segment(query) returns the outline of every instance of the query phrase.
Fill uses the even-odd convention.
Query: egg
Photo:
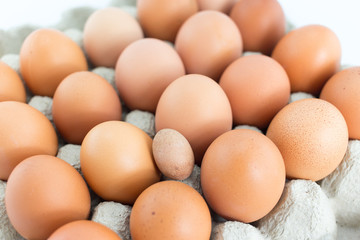
[[[88,184],[95,193],[105,200],[110,201],[116,201],[125,204],[133,204],[141,192],[149,186],[160,180],[160,173],[154,161],[152,151],[152,139],[143,131],[132,124],[121,121],[108,121],[99,124],[89,131],[81,144],[80,159],[81,170]]]
[[[163,40],[174,42],[175,38],[180,27],[186,19],[194,14],[198,11],[197,0],[178,1],[158,0],[138,0],[136,5],[137,9],[137,13],[139,21],[147,37],[157,38]]]
[[[63,160],[53,156],[47,155],[36,155],[23,160],[13,171],[8,180],[5,195],[5,201],[6,211],[10,221],[16,230],[26,239],[47,239],[51,233],[61,226],[72,221],[84,219],[88,217],[90,210],[90,195],[86,184],[81,175],[69,164]]]
[[[49,240],[96,240],[100,239],[113,240],[121,240],[121,238],[113,231],[109,228],[102,224],[93,221],[87,220],[76,220],[78,221],[73,221],[62,226],[52,233],[48,239]]]
[[[289,104],[279,111],[273,119],[268,127],[266,135],[274,142],[279,149],[284,159],[287,177],[291,179],[307,179],[317,181],[325,177],[335,170],[342,160],[345,154],[348,142],[348,132],[347,125],[343,116],[339,110],[333,105],[327,101],[315,98],[295,101]]]
[[[17,72],[4,62],[0,61],[0,101],[13,101],[26,102],[26,94],[25,87],[20,77]]]
[[[122,108],[119,98],[115,90],[107,80],[92,72],[86,71],[82,71],[68,75],[59,85],[54,94],[52,108],[52,113],[54,122],[61,135],[67,142],[75,144],[80,144],[87,133],[96,125],[102,122],[113,120],[121,120]]]
[[[287,104],[290,98],[290,83],[287,75],[282,66],[273,59],[264,55],[247,55],[239,58],[228,66],[221,77],[219,83],[229,99],[231,106],[233,115],[234,123],[238,125],[250,125],[265,129],[277,112]]]
[[[147,111],[151,112],[155,112],[158,101],[162,93],[170,83],[179,77],[185,75],[185,70],[184,65],[180,57],[173,47],[167,43],[158,39],[152,38],[145,38],[134,42],[125,48],[118,60],[116,66],[116,85],[121,97],[129,108]]]
[[[27,37],[23,43],[20,52],[20,69],[22,77],[32,93],[36,95],[40,95],[52,97],[59,83],[68,75],[74,72],[80,71],[84,71],[88,69],[87,62],[84,54],[80,47],[72,40],[63,33],[54,29],[46,29],[42,28],[34,31],[29,35]]]
[[[238,0],[197,0],[198,6],[199,6],[199,10],[214,10],[222,12],[226,14],[230,13],[230,11],[233,6],[236,2]]]
[[[57,153],[58,143],[56,132],[51,123],[41,112],[25,103],[13,101],[0,102],[0,153],[1,158],[0,159],[0,180],[7,180],[14,167],[26,158],[34,155],[43,154],[54,155]]]
[[[184,183],[175,181],[162,181],[149,187],[142,192],[134,204],[130,217],[130,229],[132,240],[161,239],[191,239],[204,240],[210,238],[211,230],[211,218],[209,209],[205,201],[197,191]]]
[[[307,25],[291,31],[282,38],[280,40],[275,47],[271,56],[282,65],[287,73],[290,80],[291,88],[291,92],[304,92],[309,93],[315,96],[318,96],[326,81],[339,70],[341,55],[341,47],[339,39],[333,31],[327,27],[320,25]]]
[[[165,128],[170,128],[178,131],[188,140],[194,152],[195,160],[199,166],[206,149],[215,138],[227,131],[231,130],[232,126],[232,115],[230,103],[225,93],[219,85],[212,79],[203,75],[197,74],[190,74],[181,77],[172,82],[165,90],[161,96],[156,109],[155,118],[155,127],[157,132]]]
[[[115,67],[117,59],[125,47],[134,41],[143,38],[144,36],[142,29],[138,21],[131,15],[120,8],[114,7],[106,7],[108,8],[99,9],[90,15],[85,24],[83,32],[83,38],[84,48],[92,64],[96,66]]]
[[[236,25],[230,17],[225,14],[218,11],[210,10],[204,10],[193,15],[185,21],[179,30],[175,42],[175,47],[184,63],[187,74],[202,74],[218,81],[222,73],[230,63],[242,55],[243,45],[241,35]]]
[[[344,69],[331,77],[326,83],[321,91],[320,98],[329,102],[336,106],[340,111],[344,117],[346,121],[348,128],[349,134],[349,138],[354,139],[360,139],[360,128],[359,124],[360,120],[360,112],[358,106],[359,101],[360,102],[360,66],[356,66],[350,68]]]

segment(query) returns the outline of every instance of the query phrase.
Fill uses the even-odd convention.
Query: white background
[[[308,24],[322,24],[333,30],[339,38],[341,43],[343,52],[342,59],[342,64],[356,65],[360,65],[360,0],[278,0],[283,8],[288,20],[296,26],[302,26]],[[18,26],[26,23],[30,23],[42,26],[48,26],[53,25],[58,22],[64,10],[78,6],[91,6],[97,8],[108,6],[109,0],[63,0],[59,1],[41,0],[0,0],[0,28],[5,30],[15,26]]]

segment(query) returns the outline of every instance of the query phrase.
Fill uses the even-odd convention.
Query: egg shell
[[[178,1],[158,0],[138,0],[136,5],[137,9],[138,17],[140,23],[147,37],[151,37],[169,41],[174,42],[177,33],[183,22],[198,11],[197,0]]]
[[[348,126],[349,136],[352,139],[360,139],[360,128],[359,124],[360,118],[360,111],[358,107],[360,102],[360,67],[356,66],[342,70],[331,77],[326,83],[321,91],[320,98],[329,102],[336,106],[340,111],[344,117]]]
[[[80,47],[72,40],[63,33],[54,29],[39,29],[32,32],[25,40],[21,48],[20,55],[20,67],[22,77],[33,94],[38,95],[48,96],[52,97],[59,83],[68,75],[74,72],[80,71],[84,71],[88,69],[86,58]]]
[[[293,179],[307,179],[317,181],[327,176],[340,164],[345,154],[348,142],[348,132],[346,122],[340,111],[333,105],[327,101],[315,98],[295,101],[289,104],[279,111],[270,124],[266,134],[278,147],[284,159],[287,177]]]
[[[198,6],[199,6],[199,10],[214,10],[222,12],[226,14],[229,14],[232,8],[236,2],[238,0],[197,0]]]
[[[164,41],[153,38],[145,38],[134,42],[127,46],[121,54],[116,64],[116,85],[119,91],[121,97],[127,106],[131,109],[137,109],[151,112],[155,112],[157,104],[162,93],[170,83],[179,77],[185,75],[185,67],[180,57],[173,47]]]
[[[232,126],[232,115],[230,103],[226,95],[219,85],[209,77],[197,74],[190,74],[178,78],[167,87],[160,98],[155,115],[155,125],[156,131],[166,128],[170,128],[178,131],[188,140],[194,152],[195,160],[199,166],[206,149],[215,138],[227,131],[231,130]]]
[[[285,184],[285,166],[280,152],[274,143],[264,135],[256,131],[247,129],[237,129],[225,133],[214,140],[205,153],[201,169],[201,184],[205,198],[211,209],[224,218],[228,220],[234,220],[246,223],[253,222],[263,217],[272,210],[280,198]]]
[[[97,125],[91,129],[84,139],[81,146],[80,159],[81,169],[86,180],[89,185],[94,192],[105,200],[112,201],[116,201],[125,204],[133,204],[135,200],[142,191],[152,184],[160,180],[160,173],[155,164],[152,153],[152,140],[145,132],[133,125],[122,121],[108,121]]]
[[[241,35],[235,23],[226,14],[212,10],[204,10],[193,15],[185,21],[179,30],[175,42],[175,47],[184,63],[187,74],[202,74],[218,81],[225,68],[234,60],[241,56],[243,49],[243,45]]]
[[[66,224],[62,226],[52,233],[48,240],[96,240],[100,239],[113,240],[121,240],[121,238],[113,231],[109,228],[102,224],[93,221],[87,220],[78,220]]]
[[[34,155],[41,154],[55,155],[58,147],[58,142],[56,133],[50,121],[40,112],[34,108],[24,103],[13,101],[0,102],[0,132],[1,136],[0,141],[0,156],[1,154],[0,163],[0,180],[7,180],[14,167],[26,158]]]
[[[292,92],[300,92],[298,91],[309,93],[315,96],[318,96],[326,81],[339,70],[341,57],[341,47],[339,39],[333,31],[327,27],[320,25],[307,25],[293,30],[288,33],[278,42],[273,51],[271,56],[282,65],[287,73],[290,80]]]
[[[205,201],[200,194],[191,187],[183,183],[175,181],[163,181],[152,185],[142,192],[134,204],[130,217],[130,231],[133,240],[142,239],[142,240],[149,239],[193,239],[204,240],[210,238],[211,228],[211,218],[209,209]]]
[[[26,102],[26,93],[25,88],[20,77],[15,70],[13,70],[10,66],[5,63],[1,61],[0,62],[0,101],[13,101]]]
[[[236,60],[227,67],[220,79],[219,83],[229,99],[232,109],[234,124],[243,124],[256,126],[262,129],[266,128],[276,113],[288,103],[290,96],[290,83],[287,75],[282,66],[273,59],[264,55],[251,55],[241,57]]]
[[[10,220],[15,229],[26,239],[47,239],[51,233],[61,226],[71,221],[85,219],[88,217],[90,210],[90,195],[86,184],[81,176],[71,165],[56,157],[47,155],[37,155],[28,158],[21,162],[14,170],[8,179],[5,198],[6,210]]]
[[[263,54],[270,55],[278,41],[285,35],[286,21],[284,12],[281,6],[277,0],[252,0],[250,1],[244,0],[242,1],[237,1],[231,10],[230,16],[234,21],[238,27],[242,37],[243,43],[244,51],[249,51],[262,52]]]
[[[106,7],[108,8],[99,9],[90,15],[85,24],[83,34],[84,48],[92,64],[96,66],[115,67],[117,59],[126,46],[134,41],[144,37],[141,27],[137,20],[132,16],[120,8],[114,7]]]

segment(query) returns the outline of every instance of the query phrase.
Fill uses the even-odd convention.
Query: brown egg
[[[80,144],[87,133],[96,125],[102,122],[113,120],[121,120],[122,109],[120,100],[114,88],[103,78],[93,72],[83,71],[71,74],[64,79],[58,87],[54,95],[52,109],[53,119],[56,126],[62,136],[67,142],[75,144]]]
[[[132,109],[137,109],[154,112],[161,94],[170,83],[179,77],[185,75],[185,69],[181,59],[175,49],[165,42],[154,38],[146,38],[134,42],[125,48],[118,60],[116,66],[116,84],[120,94],[126,105]]]
[[[243,42],[244,51],[262,52],[263,54],[270,55],[276,44],[285,34],[286,22],[285,15],[281,6],[277,0],[242,0],[236,2],[231,11],[230,16],[234,21],[240,30]]]
[[[8,180],[5,196],[6,211],[11,222],[15,229],[26,239],[47,239],[51,233],[61,226],[72,221],[88,218],[90,210],[90,195],[86,184],[81,175],[69,164],[63,160],[53,156],[45,155],[37,155],[26,159],[19,164],[11,174]]]
[[[86,181],[94,192],[105,200],[116,201],[125,204],[133,204],[140,193],[150,185],[160,180],[160,173],[157,168],[152,155],[152,140],[145,132],[133,125],[122,121],[108,121],[95,126],[85,137],[81,146],[80,158],[81,168]]]
[[[237,129],[225,133],[218,137],[209,147],[205,154],[201,169],[201,185],[206,200],[210,207],[218,214],[228,220],[234,220],[247,223],[255,221],[263,217],[272,210],[280,198],[285,184],[285,169],[283,159],[280,152],[274,143],[264,135],[256,131],[248,129]]]
[[[115,67],[117,59],[125,47],[132,42],[144,37],[141,27],[137,20],[132,16],[120,8],[114,7],[107,7],[109,8],[100,9],[91,14],[87,20],[84,27],[83,36],[84,48],[91,62],[96,66]]]
[[[308,25],[291,31],[280,40],[276,46],[271,56],[282,65],[287,73],[290,80],[292,92],[305,92],[310,93],[316,96],[319,94],[326,81],[339,69],[341,57],[341,49],[340,42],[334,32],[325,26],[317,25]]]
[[[72,40],[63,33],[57,30],[51,29],[38,29],[31,33],[25,40],[21,48],[20,55],[20,67],[22,77],[33,94],[38,95],[43,95],[52,97],[59,83],[68,75],[74,72],[87,70],[88,68],[85,56],[80,47]]]
[[[219,85],[209,77],[197,74],[190,74],[177,79],[166,88],[161,97],[158,104],[155,116],[155,123],[156,131],[166,128],[174,129],[181,133],[189,142],[194,152],[195,159],[196,163],[200,165],[203,155],[210,144],[216,137],[227,131],[231,130],[232,126],[232,115],[230,103],[226,95]]]
[[[236,2],[238,0],[197,0],[198,6],[199,6],[199,10],[214,10],[222,12],[226,14],[230,13],[230,11],[233,6]]]
[[[152,146],[153,152],[154,157],[156,164],[161,172],[166,176],[172,179],[179,180],[185,179],[190,176],[193,170],[194,166],[194,154],[190,144],[187,140],[182,134],[177,131],[173,129],[163,129],[158,131],[154,137]]]
[[[360,97],[360,67],[356,66],[341,71],[332,76],[326,83],[321,91],[320,98],[325,100],[331,103],[337,107],[345,118],[348,127],[349,135],[350,139],[360,139],[360,111],[359,107]]]
[[[26,93],[24,85],[20,77],[15,70],[13,70],[10,66],[5,63],[1,61],[0,62],[0,101],[13,101],[26,102]]]
[[[147,37],[151,37],[169,41],[174,42],[177,33],[180,27],[187,18],[194,14],[198,11],[197,0],[178,1],[158,0],[137,0],[137,13],[139,21]]]
[[[203,198],[196,190],[182,182],[172,181],[162,181],[151,186],[142,192],[134,204],[130,217],[130,229],[132,240],[161,239],[170,239],[174,240],[181,239],[191,239],[204,240],[210,238],[211,230],[211,218],[208,206]]]
[[[226,14],[213,10],[204,10],[206,11],[201,11],[188,18],[181,27],[176,38],[175,47],[183,61],[185,66],[186,72],[190,74],[192,73],[205,75],[217,81],[219,80],[221,74],[230,63],[242,55],[243,46],[240,33],[235,23]]]
[[[346,122],[340,111],[333,105],[326,101],[315,98],[295,101],[284,107],[274,118],[270,124],[266,134],[277,146],[282,154],[285,164],[287,177],[293,179],[307,179],[317,181],[329,175],[339,164],[342,160],[346,150],[348,142],[348,132]]]
[[[0,180],[7,180],[14,167],[26,158],[34,155],[43,154],[54,155],[57,153],[58,143],[56,132],[51,123],[41,112],[30,106],[24,103],[13,101],[0,102],[0,147]]]
[[[87,220],[78,220],[66,224],[62,226],[52,233],[48,240],[101,240],[99,239],[106,240],[121,240],[121,238],[113,231],[109,228],[102,224],[93,221]]]
[[[264,55],[247,55],[236,60],[228,66],[221,77],[219,84],[223,89],[229,99],[232,109],[234,124],[250,125],[265,129],[278,111],[288,103],[290,96],[290,83],[287,75],[282,66],[273,59]]]

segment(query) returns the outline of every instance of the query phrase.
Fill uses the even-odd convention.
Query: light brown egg
[[[59,83],[68,75],[74,72],[87,70],[88,68],[85,56],[80,47],[72,40],[63,33],[57,30],[51,29],[38,29],[31,33],[25,40],[21,48],[20,55],[20,68],[22,77],[33,94],[38,95],[43,95],[52,97]]]
[[[102,224],[93,221],[87,220],[78,220],[66,224],[62,226],[52,233],[48,240],[101,240],[99,239],[106,240],[122,240],[114,231]]]
[[[25,103],[13,101],[0,102],[0,147],[0,180],[7,180],[14,167],[26,158],[34,155],[43,154],[54,155],[57,153],[58,145],[57,135],[50,121],[39,111]]]
[[[226,95],[219,85],[212,79],[202,75],[196,74],[190,74],[178,78],[167,87],[160,98],[155,115],[155,123],[156,131],[166,128],[174,129],[181,133],[189,142],[194,152],[195,160],[198,165],[201,163],[203,155],[210,144],[218,136],[227,131],[231,130],[232,126],[232,115],[230,103]]]
[[[26,159],[19,164],[11,174],[8,180],[5,196],[6,211],[10,221],[16,230],[26,239],[48,239],[49,235],[61,226],[72,221],[84,219],[88,217],[90,210],[90,195],[86,184],[81,175],[69,164],[63,160],[53,156],[45,155],[37,155]]]
[[[256,131],[248,129],[237,129],[225,133],[220,136],[210,145],[205,154],[201,168],[201,185],[205,198],[211,209],[221,216],[228,220],[234,220],[247,223],[255,221],[263,217],[270,212],[279,200],[283,190],[285,182],[285,169],[283,159],[280,152],[274,143],[264,135]]]
[[[336,106],[340,111],[344,117],[346,121],[348,128],[349,134],[349,138],[354,139],[360,139],[360,111],[359,107],[360,99],[360,67],[356,66],[341,71],[332,76],[326,83],[321,91],[320,98],[329,102]]]
[[[25,87],[20,77],[15,70],[13,70],[10,66],[5,63],[1,61],[0,62],[0,101],[13,101],[26,102],[26,94]]]
[[[160,180],[160,173],[155,164],[152,153],[152,139],[143,131],[132,124],[120,121],[108,121],[98,125],[91,129],[84,139],[81,146],[80,159],[81,168],[84,176],[91,189],[104,200],[115,201],[125,204],[133,204],[140,193],[150,185]]]
[[[154,38],[146,38],[134,42],[125,48],[118,60],[116,66],[116,85],[119,91],[121,97],[129,108],[155,112],[158,101],[162,93],[170,83],[179,77],[185,75],[185,69],[181,59],[175,49],[165,42]]]
[[[169,41],[174,42],[177,33],[180,27],[187,18],[194,14],[198,11],[197,0],[178,1],[158,0],[137,0],[137,13],[139,21],[147,37],[151,37]]]
[[[229,14],[231,9],[236,2],[238,0],[197,0],[198,6],[199,6],[199,10],[214,10],[222,12],[226,14]]]
[[[87,133],[96,125],[102,122],[113,120],[121,120],[122,109],[120,100],[114,88],[102,77],[94,73],[86,71],[82,71],[71,74],[65,78],[57,88],[53,98],[52,112],[54,122],[61,135],[67,142],[75,144],[80,144]]]
[[[292,92],[306,92],[317,96],[328,79],[339,70],[341,55],[341,49],[340,42],[335,33],[330,29],[321,25],[307,25],[291,31],[280,40],[276,46],[271,56],[282,65],[287,73],[290,80]]]
[[[184,183],[175,181],[162,181],[151,186],[142,192],[134,204],[130,217],[130,229],[132,240],[170,239],[175,240],[186,239],[209,240],[211,232],[211,218],[209,209],[205,201],[197,191]]]
[[[242,43],[241,35],[236,25],[231,19],[230,17],[220,12],[212,10],[204,10],[206,11],[201,11],[188,18],[181,27],[176,38],[175,47],[184,63],[187,74],[202,74],[218,81],[222,73],[230,63],[242,55],[243,46]]]
[[[344,157],[348,142],[348,129],[344,118],[341,113],[335,106],[328,102],[316,98],[295,101],[284,107],[274,118],[270,124],[266,134],[278,147],[284,159],[287,177],[293,179],[308,179],[317,181],[327,176],[337,167]]]
[[[225,92],[231,104],[234,122],[236,124],[249,125],[256,126],[262,129],[266,128],[276,113],[288,103],[290,96],[290,83],[287,75],[282,66],[273,59],[264,55],[247,55],[236,60],[227,67],[220,79],[219,83]]]
[[[137,20],[131,15],[120,8],[114,7],[109,7],[97,10],[92,14],[90,16],[87,20],[84,27],[83,36],[84,48],[92,64],[96,66],[115,67],[117,59],[125,47],[132,42],[144,37],[141,27]]]
[[[230,16],[234,21],[240,30],[243,41],[244,51],[262,52],[263,54],[270,55],[276,44],[285,34],[286,22],[285,15],[281,6],[277,0],[242,0],[236,2],[231,11]]]

